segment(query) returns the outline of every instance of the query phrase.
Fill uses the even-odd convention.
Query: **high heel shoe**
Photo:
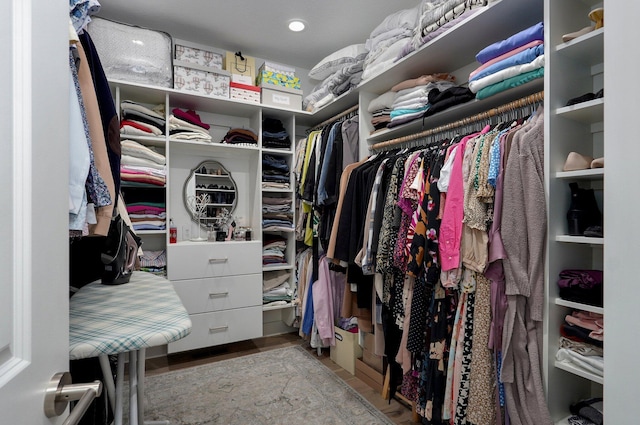
[[[596,8],[589,13],[589,19],[596,23],[595,28],[596,29],[603,28],[604,24],[604,9],[602,8]]]

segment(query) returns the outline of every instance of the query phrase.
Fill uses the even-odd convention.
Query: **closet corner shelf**
[[[556,178],[563,179],[571,179],[594,180],[598,180],[604,178],[604,168],[598,168],[594,169],[589,169],[573,171],[561,172],[556,172]]]
[[[557,360],[554,364],[556,368],[561,369],[565,371],[602,385],[604,381],[603,377],[594,374],[578,368],[568,364],[562,363]]]
[[[557,45],[555,49],[558,53],[566,57],[586,63],[589,65],[595,65],[604,61],[604,27],[603,27],[568,42]]]
[[[282,305],[277,305],[273,306],[267,305],[263,306],[263,311],[269,311],[286,309],[294,307],[293,303],[289,303]]]
[[[562,107],[556,109],[556,115],[575,121],[586,123],[591,123],[603,121],[604,113],[604,98],[599,98],[584,102],[574,105]]]
[[[600,314],[604,314],[604,308],[576,302],[568,301],[558,297],[554,301],[555,304],[561,306],[581,310],[587,311]]]
[[[272,266],[274,265],[268,266],[263,266],[263,272],[273,271],[288,270],[292,270],[294,267],[292,265],[286,264],[281,264],[283,265],[278,265]]]
[[[579,236],[561,235],[557,235],[554,239],[558,242],[573,243],[585,244],[598,245],[604,245],[604,238],[592,237]]]
[[[226,152],[230,154],[241,152],[258,152],[259,148],[256,146],[249,146],[228,144],[216,142],[210,142],[212,143],[184,140],[170,140],[169,142],[175,146],[180,146],[185,148],[192,149],[209,154],[221,152]]]
[[[288,233],[292,233],[296,230],[292,228],[279,228],[275,229],[267,228],[263,228],[262,232],[268,234],[275,234]]]

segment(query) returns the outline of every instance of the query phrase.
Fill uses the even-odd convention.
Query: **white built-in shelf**
[[[543,20],[543,9],[539,0],[496,0],[485,7],[479,8],[475,14],[453,26],[415,51],[397,61],[393,66],[366,80],[353,90],[340,96],[330,103],[316,111],[309,117],[296,117],[296,122],[302,124],[317,124],[357,104],[359,100],[358,93],[363,92],[382,94],[399,82],[428,74],[453,71],[468,65],[470,61],[479,51],[487,46],[487,40],[503,40]],[[512,19],[515,15],[519,19]]]
[[[166,235],[166,230],[137,230],[134,232],[138,235]]]
[[[293,189],[289,189],[273,188],[264,188],[263,186],[262,190],[263,192],[280,193],[292,193],[293,191]]]
[[[198,177],[217,178],[223,178],[227,179],[230,177],[229,174],[220,175],[214,174],[195,173],[193,174]]]
[[[600,245],[604,245],[604,238],[592,237],[580,236],[560,235],[556,235],[555,240],[559,242],[572,243],[583,244]]]
[[[264,105],[258,103],[207,95],[199,93],[182,91],[172,88],[161,87],[145,84],[132,83],[120,80],[109,80],[110,85],[120,87],[121,95],[121,100],[130,99],[138,102],[151,104],[164,103],[165,96],[169,94],[170,108],[178,107],[237,117],[252,118],[261,110],[267,114],[278,115],[284,112],[293,114],[303,120],[313,114],[305,111]]]
[[[292,150],[288,149],[267,148],[266,148],[263,147],[261,152],[265,153],[279,155],[292,155],[294,152]]]
[[[574,105],[562,107],[556,109],[556,115],[575,121],[586,123],[590,123],[603,121],[604,113],[604,98],[599,98],[588,101],[579,103]]]
[[[480,100],[474,99],[468,102],[453,106],[445,110],[423,119],[417,119],[402,125],[396,127],[383,129],[377,131],[370,135],[367,139],[369,143],[374,143],[414,134],[426,130],[486,111],[505,104],[513,100],[517,99],[542,91],[544,87],[544,79],[540,78],[530,82],[496,94],[485,99]]]
[[[265,305],[263,307],[263,311],[281,310],[290,308],[294,307],[294,304],[290,302],[289,303],[282,305],[273,305],[275,306]]]
[[[571,179],[594,180],[598,180],[604,178],[604,168],[598,168],[594,169],[589,169],[572,171],[568,171],[556,172],[556,178],[563,179]]]
[[[565,300],[561,298],[555,298],[555,304],[561,306],[575,309],[580,310],[587,311],[599,314],[604,314],[604,308],[576,302]]]
[[[120,137],[121,141],[128,140],[132,140],[137,142],[146,146],[165,147],[166,143],[166,136],[145,136],[137,135],[121,134]]]
[[[574,366],[570,364],[564,363],[557,361],[556,360],[554,364],[556,368],[561,369],[568,372],[586,379],[599,384],[603,384],[604,380],[602,376],[596,375],[587,371]]]
[[[263,266],[263,272],[274,271],[287,270],[291,270],[295,267],[294,266],[287,264],[280,264],[276,265],[267,265]]]
[[[283,228],[275,229],[263,228],[263,233],[273,234],[286,233],[292,233],[296,230],[293,228],[286,228],[288,229]]]
[[[167,187],[164,185],[156,185],[149,183],[144,183],[132,182],[125,180],[121,180],[121,185],[120,183],[121,188],[128,188],[149,189],[164,189]]]
[[[556,51],[560,54],[566,57],[577,60],[587,65],[591,66],[603,62],[604,54],[604,27],[590,32],[582,36],[565,43],[560,44],[556,46]]]

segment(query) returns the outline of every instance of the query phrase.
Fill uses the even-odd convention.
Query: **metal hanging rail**
[[[508,103],[474,115],[446,124],[414,134],[397,138],[382,142],[377,143],[370,146],[370,150],[384,150],[393,146],[403,144],[428,136],[448,131],[480,121],[485,121],[494,116],[502,114],[506,112],[541,102],[544,100],[544,92],[541,91],[513,101]]]
[[[315,125],[307,131],[313,131],[321,128],[328,124],[329,124],[340,118],[358,110],[359,106],[357,103],[356,105],[324,121],[319,124]]]

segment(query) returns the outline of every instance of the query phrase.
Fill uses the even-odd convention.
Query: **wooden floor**
[[[295,334],[286,334],[277,336],[261,338],[227,345],[148,359],[146,363],[146,375],[148,376],[169,371],[181,369],[263,351],[295,345],[303,346],[321,362],[333,371],[342,379],[381,411],[386,414],[388,418],[396,424],[407,425],[413,424],[411,409],[402,404],[394,399],[390,401],[383,399],[380,394],[362,381],[339,366],[330,359],[328,349],[323,350],[319,357],[316,350],[310,347],[308,343]]]

